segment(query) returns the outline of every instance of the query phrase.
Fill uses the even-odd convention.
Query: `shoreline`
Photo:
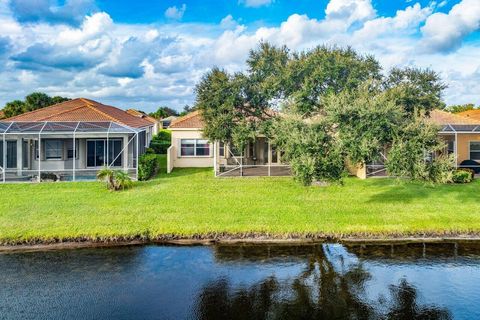
[[[28,243],[6,244],[0,245],[0,254],[7,253],[44,251],[90,248],[105,248],[135,246],[154,245],[197,246],[228,245],[312,245],[326,243],[336,243],[348,245],[382,245],[418,243],[444,243],[467,242],[480,242],[480,234],[476,233],[474,234],[438,235],[414,235],[398,236],[398,235],[379,237],[357,237],[353,236],[339,237],[321,236],[299,237],[280,237],[270,236],[236,237],[232,236],[210,237],[166,237],[154,239],[115,239],[103,240],[81,239],[69,239],[65,241],[37,241],[34,243]]]

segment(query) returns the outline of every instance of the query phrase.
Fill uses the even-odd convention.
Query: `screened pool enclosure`
[[[147,141],[146,129],[129,127],[115,122],[46,122],[0,122],[0,182],[19,181],[65,181],[94,180],[98,171],[105,167],[121,170],[128,173],[135,180],[138,176],[138,157],[145,152]]]

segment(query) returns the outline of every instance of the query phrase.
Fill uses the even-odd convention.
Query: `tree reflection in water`
[[[369,301],[366,297],[365,289],[367,280],[372,277],[362,264],[361,260],[356,259],[354,263],[349,262],[348,266],[340,259],[341,268],[331,260],[328,250],[328,246],[316,246],[311,249],[310,254],[301,257],[307,259],[307,264],[300,274],[293,279],[282,281],[273,276],[249,286],[235,286],[225,278],[217,279],[203,287],[196,303],[196,318],[201,319],[380,319],[450,319],[451,315],[448,310],[432,305],[424,306],[419,304],[416,288],[403,279],[397,284],[389,287],[390,297],[380,299],[376,301]],[[226,260],[233,260],[230,254]],[[246,258],[252,261],[252,256]]]

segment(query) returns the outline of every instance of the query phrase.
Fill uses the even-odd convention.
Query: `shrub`
[[[133,185],[133,183],[128,173],[124,172],[120,170],[113,170],[106,167],[97,173],[97,178],[106,182],[107,188],[113,191],[122,190],[129,188]]]
[[[138,176],[138,180],[142,181],[146,181],[152,177],[158,172],[160,165],[159,157],[157,155],[153,154],[143,154],[139,159]]]
[[[464,171],[469,172],[471,176],[471,180],[474,180],[475,174],[475,170],[470,168],[461,168],[457,169],[460,171]]]
[[[462,169],[458,170],[457,170],[453,173],[452,180],[455,183],[468,183],[472,181],[473,180],[471,172],[464,170],[460,170]]]
[[[155,154],[155,150],[154,149],[149,147],[150,148],[146,148],[145,153],[148,154]]]
[[[171,132],[168,130],[160,130],[158,134],[153,137],[149,147],[157,154],[165,154],[167,153],[167,149],[170,147],[171,143]]]
[[[56,182],[58,180],[58,176],[54,173],[48,172],[44,173],[40,173],[42,174],[40,176],[42,181],[48,181],[48,180]]]

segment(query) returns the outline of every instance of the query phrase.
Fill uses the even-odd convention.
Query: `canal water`
[[[480,319],[480,244],[455,243],[433,244],[416,243],[397,245],[386,244],[356,245],[324,244],[306,245],[267,245],[167,246],[140,246],[0,254],[0,319]]]

